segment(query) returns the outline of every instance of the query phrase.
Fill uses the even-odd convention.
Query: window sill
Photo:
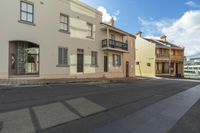
[[[59,32],[67,34],[71,34],[69,33],[71,32],[67,31],[60,29]]]
[[[86,36],[86,38],[90,39],[94,39],[94,38],[90,36]]]
[[[112,67],[118,68],[122,66],[120,65],[116,65]]]
[[[24,24],[31,25],[31,26],[35,26],[37,25],[31,22],[20,20],[17,22]]]
[[[58,65],[55,67],[71,67],[68,65]]]
[[[100,67],[97,65],[89,65],[92,67]]]

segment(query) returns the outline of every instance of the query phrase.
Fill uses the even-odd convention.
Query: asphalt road
[[[139,80],[124,82],[101,84],[97,84],[93,83],[89,84],[76,84],[56,85],[38,86],[32,87],[28,86],[20,87],[0,87],[0,132],[13,131],[9,128],[22,131],[20,133],[28,131],[32,132],[49,133],[87,133],[95,129],[106,125],[107,124],[123,118],[131,114],[133,114],[151,105],[169,97],[189,89],[197,85],[199,83],[168,80],[158,80],[147,79],[143,80]],[[200,118],[195,116],[200,113],[194,110],[200,109],[199,102],[186,113],[170,131],[171,132],[178,132],[182,133],[183,126],[187,125],[187,119],[190,123],[194,118],[196,123],[185,127],[184,131],[200,132],[199,126]],[[17,118],[12,123],[10,121],[12,115]],[[19,125],[13,128],[13,123]],[[22,123],[21,117],[24,118]]]

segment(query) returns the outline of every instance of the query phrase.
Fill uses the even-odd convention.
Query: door
[[[178,68],[178,63],[176,63],[176,75],[177,77],[179,73],[177,72],[179,71]]]
[[[77,53],[78,51],[77,56],[77,72],[79,73],[80,72],[84,72],[84,54],[82,49],[78,49]]]
[[[104,72],[108,72],[108,56],[104,56]]]
[[[126,77],[129,77],[129,62],[127,60],[126,65]]]

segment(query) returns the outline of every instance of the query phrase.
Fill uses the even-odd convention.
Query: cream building
[[[1,23],[0,27],[1,31],[0,46],[1,46],[0,53],[0,58],[1,62],[0,67],[0,79],[15,78],[25,78],[29,77],[42,78],[76,78],[111,77],[124,77],[129,76],[133,77],[135,74],[134,61],[135,37],[132,35],[112,26],[101,23],[102,19],[102,13],[77,0],[2,0],[0,6],[0,11]]]
[[[136,68],[135,66],[137,76],[150,77],[160,77],[167,76],[180,77],[184,76],[184,48],[181,47],[171,43],[167,41],[167,37],[166,36],[162,36],[160,40],[152,39],[142,38],[142,32],[138,32],[137,34],[136,43]]]

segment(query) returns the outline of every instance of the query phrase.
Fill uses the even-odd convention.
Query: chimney
[[[138,37],[142,37],[142,32],[140,30],[137,34],[136,32],[136,36]]]
[[[160,37],[161,41],[167,42],[165,41],[167,41],[167,37],[168,36],[164,35]]]
[[[108,23],[109,25],[114,27],[115,26],[115,22],[113,16],[110,21]]]

